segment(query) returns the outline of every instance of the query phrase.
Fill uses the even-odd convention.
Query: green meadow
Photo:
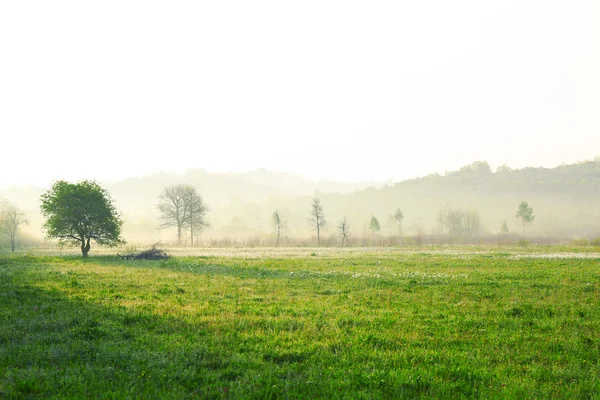
[[[565,248],[465,248],[446,249],[294,249],[198,250],[197,254],[182,254],[165,261],[125,261],[113,255],[95,255],[85,259],[72,255],[0,255],[0,398],[209,399],[253,399],[514,398],[600,398],[600,254]]]

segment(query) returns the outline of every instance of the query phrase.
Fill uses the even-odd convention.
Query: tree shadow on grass
[[[47,290],[34,285],[41,276],[17,267],[0,269],[0,398],[197,398],[220,398],[232,395],[243,386],[249,397],[259,396],[273,379],[274,366],[234,350],[226,337],[222,338],[199,323],[195,325],[174,318],[139,312],[133,312],[124,308],[98,305],[71,298],[57,290]]]
[[[45,288],[45,283],[68,278],[46,263],[8,262],[0,264],[0,398],[140,398],[149,399],[178,398],[356,398],[357,388],[352,381],[333,379],[341,373],[336,369],[337,355],[325,348],[317,357],[313,350],[301,346],[294,348],[279,345],[278,332],[289,331],[285,324],[268,318],[251,325],[242,324],[242,329],[254,329],[250,343],[229,324],[231,331],[202,322],[192,322],[171,316],[158,315],[146,310],[136,311],[108,302],[96,304],[58,290]],[[361,385],[360,389],[370,397],[381,397],[380,382],[377,386]],[[263,334],[262,324],[269,333]],[[352,368],[361,371],[361,365]]]
[[[347,344],[341,354],[328,346],[321,348],[280,345],[280,334],[289,335],[290,329],[281,321],[266,319],[249,324],[240,324],[242,331],[234,331],[235,324],[226,324],[232,331],[206,324],[153,313],[145,310],[135,311],[109,302],[94,304],[56,289],[43,288],[46,283],[58,279],[67,279],[62,274],[44,263],[11,262],[0,264],[0,398],[229,398],[389,398],[401,396],[417,397],[426,396],[432,388],[426,381],[414,386],[408,379],[395,377],[390,370],[380,370],[381,376],[368,373],[366,365],[356,364],[353,347]],[[235,276],[244,276],[245,268],[215,266],[214,274],[225,273]],[[250,337],[241,334],[248,329],[252,330]],[[135,263],[131,266],[147,268],[145,264]],[[379,362],[378,355],[374,353],[372,363]],[[158,268],[172,268],[166,264]]]
[[[337,339],[311,346],[310,342],[291,341],[296,347],[279,346],[280,341],[305,326],[286,319],[241,317],[239,327],[231,323],[218,326],[151,313],[146,310],[134,311],[106,301],[99,305],[77,298],[86,295],[86,284],[70,296],[58,290],[44,289],[45,283],[58,279],[71,279],[50,266],[33,260],[31,265],[26,262],[0,262],[0,398],[320,398],[371,398],[498,397],[496,370],[481,364],[475,368],[468,357],[470,350],[462,340],[455,346],[449,341],[443,350],[449,350],[434,364],[426,364],[432,350],[418,346],[429,341],[406,342],[404,354],[393,336],[377,335],[375,326],[367,325],[368,336],[359,339],[351,328],[349,333],[340,332]],[[272,273],[271,278],[288,272],[241,266],[197,265],[195,273],[256,278],[255,271]],[[138,268],[165,268],[184,271],[185,263],[133,262],[105,263]],[[597,392],[597,382],[590,380],[575,388],[580,394]],[[552,389],[542,388],[539,396],[517,396],[519,386],[509,387],[500,390],[515,390],[503,397],[544,397]],[[508,317],[523,319],[522,312]],[[588,346],[596,346],[594,338],[590,337]],[[307,318],[307,325],[318,322]]]

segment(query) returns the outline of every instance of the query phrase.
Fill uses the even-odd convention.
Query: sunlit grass
[[[84,260],[73,256],[27,255],[0,258],[0,397],[211,398],[383,398],[414,397],[593,398],[600,392],[600,310],[600,256],[589,252],[584,259],[570,249],[508,249],[470,247],[427,249],[199,249],[200,256],[183,256],[164,261],[123,261],[111,256],[99,256]]]

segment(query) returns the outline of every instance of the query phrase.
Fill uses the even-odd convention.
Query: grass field
[[[449,249],[278,249],[200,250],[196,256],[183,255],[164,261],[124,261],[106,254],[84,260],[75,256],[35,255],[0,255],[0,398],[217,398],[367,398],[600,398],[600,253],[577,252],[564,248],[505,249],[493,248]]]

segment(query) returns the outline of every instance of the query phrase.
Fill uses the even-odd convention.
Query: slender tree
[[[276,240],[275,247],[278,247],[281,237],[287,230],[287,221],[285,221],[278,210],[276,210],[272,215],[273,224],[275,225],[276,235]]]
[[[389,214],[388,217],[387,225],[388,227],[388,233],[391,238],[393,234],[393,229],[395,222],[393,214]]]
[[[533,210],[526,201],[522,201],[519,206],[516,214],[515,217],[520,218],[521,218],[522,221],[523,235],[525,230],[525,225],[530,223],[534,221],[535,217],[533,213]]]
[[[114,246],[124,242],[121,237],[122,220],[117,212],[107,191],[95,182],[87,180],[74,184],[63,181],[59,181],[54,184],[51,189],[41,196],[41,211],[46,220],[44,226],[47,237],[58,238],[61,243],[68,242],[80,245],[83,257],[87,257],[91,247],[90,241],[94,240],[98,245]]]
[[[400,211],[399,207],[393,215],[393,219],[396,223],[398,226],[398,230],[399,236],[402,236],[402,224],[404,217],[404,216],[401,210]]]
[[[500,231],[503,235],[507,235],[509,232],[508,225],[506,220],[504,220],[501,226],[501,230]]]
[[[179,184],[177,185],[172,185],[167,187],[160,193],[159,198],[160,202],[157,207],[159,211],[161,223],[160,228],[166,228],[175,227],[177,230],[177,244],[181,245],[182,232],[186,221],[188,213],[186,193],[186,188],[188,185]]]
[[[312,230],[317,232],[318,245],[320,246],[320,233],[326,223],[322,205],[319,199],[315,198],[312,203],[310,212],[310,216],[309,221],[311,225]]]
[[[184,225],[190,232],[190,243],[192,247],[194,244],[194,235],[199,233],[210,225],[207,220],[206,216],[208,209],[205,205],[201,196],[197,192],[196,188],[187,184],[184,193],[184,201],[186,205],[187,213]]]
[[[26,219],[24,214],[16,205],[2,199],[0,199],[0,230],[7,234],[11,243],[11,251],[15,251],[15,239],[18,231],[22,225],[29,225],[29,221]]]
[[[338,224],[337,229],[338,227],[340,237],[342,240],[341,246],[344,247],[346,242],[348,242],[348,238],[350,227],[347,221],[347,219],[345,215],[344,217]]]
[[[380,230],[380,226],[379,222],[375,216],[372,216],[370,221],[369,228],[372,232],[372,233],[379,232]]]

